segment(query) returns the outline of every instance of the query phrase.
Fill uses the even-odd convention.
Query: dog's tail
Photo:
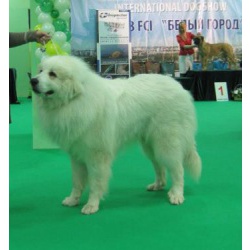
[[[200,179],[202,168],[202,164],[201,159],[195,147],[192,150],[187,153],[184,159],[184,165],[187,170],[190,174],[193,179],[198,182],[199,178]]]

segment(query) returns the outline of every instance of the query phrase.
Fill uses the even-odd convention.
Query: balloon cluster
[[[34,0],[38,4],[35,10],[37,16],[38,24],[34,28],[34,30],[40,30],[48,33],[51,37],[50,41],[43,45],[37,44],[38,48],[37,48],[35,53],[37,58],[42,59],[47,56],[60,55],[66,55],[70,54],[71,50],[70,40],[71,38],[71,33],[69,27],[69,22],[71,14],[70,13],[70,0]]]

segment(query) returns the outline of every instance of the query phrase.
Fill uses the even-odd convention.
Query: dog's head
[[[39,73],[35,77],[31,78],[30,82],[33,90],[37,95],[43,98],[50,99],[72,99],[73,97],[81,92],[81,83],[76,80],[78,74],[77,70],[79,70],[79,60],[70,56],[55,56],[44,59],[39,66]]]
[[[193,39],[195,45],[200,46],[203,44],[204,40],[204,36],[198,35],[196,35]]]

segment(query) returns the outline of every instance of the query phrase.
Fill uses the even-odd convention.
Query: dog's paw
[[[169,200],[171,204],[176,205],[182,204],[184,201],[184,197],[182,193],[175,192],[172,190],[171,189],[168,193]]]
[[[87,215],[96,213],[99,209],[99,206],[97,205],[86,204],[85,207],[84,205],[81,211],[82,213]]]
[[[147,186],[147,191],[156,191],[163,190],[165,185],[163,184],[155,183],[153,183]]]
[[[67,206],[71,206],[69,207],[76,206],[79,204],[79,198],[70,197],[66,197],[62,202],[62,205]]]

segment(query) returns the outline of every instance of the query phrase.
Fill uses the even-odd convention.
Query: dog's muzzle
[[[39,82],[37,78],[32,78],[31,77],[30,82],[32,86],[32,87],[36,86]]]
[[[32,87],[32,90],[37,94],[43,94],[39,91],[38,86],[39,80],[36,78],[31,78],[30,82]],[[54,91],[52,90],[50,90],[45,93],[43,93],[47,96],[54,94]]]
[[[37,88],[39,82],[37,78],[31,78],[30,81],[32,88],[33,91],[38,94],[40,93]]]
[[[197,38],[192,39],[194,40],[194,44],[198,46],[200,44],[200,40],[201,39]]]

